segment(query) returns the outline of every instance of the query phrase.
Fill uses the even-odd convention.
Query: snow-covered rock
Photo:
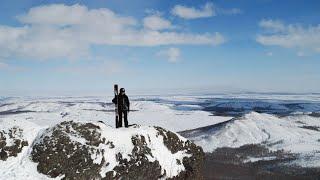
[[[29,147],[32,141],[38,130],[38,126],[30,122],[26,121],[24,121],[20,122],[14,119],[12,120],[0,120],[0,160],[4,161],[8,159],[9,157],[9,160],[17,156]]]
[[[0,132],[0,160],[7,160],[7,158],[12,156],[16,157],[22,151],[23,147],[28,146],[28,141],[26,140],[25,139],[23,135],[23,130],[16,126],[14,126],[7,129],[2,129]]]
[[[190,141],[175,133],[171,132],[159,127],[133,126],[126,128],[115,129],[102,123],[88,123],[80,122],[66,121],[46,129],[40,133],[33,143],[32,147],[31,156],[32,161],[38,163],[37,170],[41,173],[53,178],[58,177],[81,179],[117,179],[121,178],[128,179],[165,179],[169,178],[180,179],[187,179],[185,178],[198,179],[201,175],[200,170],[204,155],[202,149]]]
[[[9,118],[5,119],[0,119],[0,152],[1,156],[0,161],[0,179],[12,180],[19,179],[31,180],[36,179],[47,179],[46,176],[37,173],[36,167],[36,163],[32,162],[29,157],[31,145],[41,128],[37,125],[33,123],[26,120],[17,119],[13,118]]]

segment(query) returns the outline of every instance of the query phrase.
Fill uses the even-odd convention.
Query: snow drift
[[[8,179],[48,179],[52,178],[81,179],[166,179],[170,178],[179,179],[185,179],[187,178],[196,179],[201,176],[200,172],[204,156],[202,149],[190,141],[175,133],[171,132],[159,127],[135,126],[124,128],[116,129],[99,122],[83,122],[65,121],[45,129],[38,128],[38,126],[26,121],[20,124],[15,121],[6,121],[1,122],[2,134],[0,140],[0,152],[5,151],[9,156],[0,160],[0,166],[5,168],[1,168],[0,173],[2,174],[1,178]],[[16,145],[18,151],[13,154],[8,151],[6,147]],[[8,132],[13,132],[12,129],[16,129],[15,135],[7,136]],[[25,143],[17,145],[15,139]],[[8,144],[4,146],[1,144]]]

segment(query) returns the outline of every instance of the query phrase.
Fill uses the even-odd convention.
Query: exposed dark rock
[[[35,142],[32,148],[31,156],[33,161],[38,163],[37,168],[39,172],[53,177],[64,176],[64,179],[103,179],[131,179],[152,179],[167,178],[168,173],[161,166],[157,158],[160,157],[155,157],[149,144],[154,140],[147,134],[138,134],[130,136],[133,148],[129,154],[122,154],[118,152],[114,155],[117,165],[101,176],[101,169],[109,166],[110,159],[105,159],[105,153],[113,151],[109,151],[118,145],[107,137],[103,137],[100,127],[92,123],[78,123],[70,121],[63,122],[51,128],[49,128],[40,136],[39,141]],[[183,150],[187,155],[182,159],[173,161],[179,164],[184,164],[185,170],[181,172],[176,176],[170,179],[202,179],[201,174],[201,170],[204,159],[204,154],[201,148],[189,141],[183,140],[176,134],[159,127],[156,127],[152,130],[157,132],[157,138],[163,137],[164,145],[174,154]],[[102,157],[101,161],[94,161],[91,157]],[[129,128],[141,128],[137,125]]]
[[[23,130],[17,127],[13,127],[7,130],[1,130],[0,133],[0,160],[7,160],[8,157],[12,156],[16,157],[22,150],[24,146],[28,146],[28,141],[25,140],[22,134],[23,132]],[[8,144],[8,141],[10,141],[13,143]]]
[[[202,178],[201,171],[204,160],[204,153],[201,147],[195,145],[195,144],[188,140],[184,142],[174,133],[166,130],[160,127],[154,127],[158,130],[158,134],[163,136],[164,143],[169,150],[173,153],[175,153],[182,149],[186,149],[188,153],[193,155],[190,157],[185,157],[182,162],[187,171],[180,173],[179,177],[171,178],[174,179],[189,179]]]
[[[69,115],[69,113],[67,112],[61,112],[60,114],[62,118],[63,118]]]
[[[305,126],[301,126],[301,128],[307,129],[315,131],[320,131],[320,127],[314,126],[309,126],[303,125]]]
[[[99,134],[94,131],[98,127],[90,123],[84,124],[80,124],[71,121],[67,122],[63,122],[55,126],[52,130],[52,134],[43,134],[41,138],[42,142],[34,145],[31,155],[32,155],[32,160],[39,163],[37,167],[38,171],[51,177],[56,177],[64,174],[66,179],[90,179],[99,178],[100,164],[95,164],[91,158],[91,152],[94,151],[89,145],[84,145],[79,142],[73,141],[69,138],[71,137],[67,134],[77,135],[86,139],[91,140],[90,145],[95,146],[101,142],[98,136]],[[103,153],[98,150],[96,150],[96,154]]]
[[[153,162],[149,162],[147,155],[153,157],[151,150],[147,145],[145,137],[140,135],[139,137],[138,135],[131,138],[134,147],[130,156],[131,158],[128,162],[128,160],[123,158],[121,154],[117,154],[117,160],[119,161],[119,165],[117,166],[113,169],[116,174],[116,176],[110,176],[114,173],[109,173],[107,178],[105,179],[121,179],[119,178],[128,179],[157,179],[162,177],[163,176],[161,172],[161,167],[158,161],[157,160]]]
[[[315,117],[320,117],[320,112],[312,112],[310,115],[310,116]]]

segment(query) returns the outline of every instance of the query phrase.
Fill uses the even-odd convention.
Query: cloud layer
[[[174,28],[173,27],[171,23],[171,22],[163,18],[159,15],[158,14],[155,14],[148,16],[143,19],[143,23],[145,28],[152,30],[162,30]]]
[[[260,34],[256,37],[256,41],[263,45],[272,46],[278,46],[286,48],[295,48],[299,50],[306,50],[320,53],[320,24],[316,26],[311,26],[305,27],[299,24],[284,24],[283,22],[276,20],[262,20],[259,25],[266,33]],[[301,55],[301,51],[297,53]]]
[[[211,3],[206,3],[204,6],[199,9],[198,9],[194,7],[189,7],[182,5],[177,5],[171,10],[172,14],[180,17],[186,19],[192,19],[208,17],[215,16],[216,14],[213,8],[213,4]]]
[[[6,26],[0,25],[0,53],[3,58],[14,56],[18,57],[40,59],[63,58],[74,58],[86,56],[90,55],[90,47],[93,45],[109,45],[132,46],[147,46],[170,45],[186,44],[191,45],[218,45],[225,42],[224,38],[219,32],[201,34],[177,32],[172,30],[168,31],[172,26],[171,22],[158,15],[152,15],[143,19],[143,25],[141,28],[141,22],[133,17],[121,16],[106,8],[96,9],[89,9],[85,6],[76,4],[71,6],[60,4],[54,4],[50,5],[42,6],[32,8],[25,14],[17,16],[22,26],[18,27]]]
[[[225,15],[229,15],[240,14],[243,12],[241,10],[237,8],[227,9],[214,6],[214,4],[210,2],[207,2],[205,5],[199,8],[194,7],[190,7],[182,5],[176,5],[171,11],[172,14],[181,18],[187,19],[191,19],[204,18],[215,16],[219,14]]]

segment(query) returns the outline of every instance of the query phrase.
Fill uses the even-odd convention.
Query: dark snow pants
[[[119,117],[117,125],[117,127],[122,127],[122,118],[123,116],[124,120],[125,127],[128,127],[128,121],[127,117],[128,111],[119,111]]]

